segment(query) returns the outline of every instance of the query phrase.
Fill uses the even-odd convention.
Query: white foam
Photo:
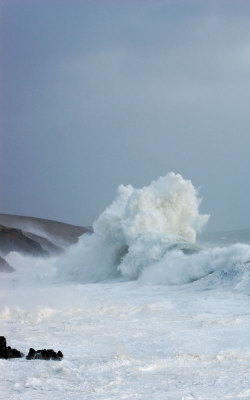
[[[169,399],[186,399],[249,398],[249,301],[250,283],[250,246],[241,244],[229,246],[200,249],[195,245],[196,234],[209,217],[198,214],[200,201],[190,181],[184,181],[181,176],[172,173],[142,189],[120,186],[115,200],[100,216],[94,225],[94,235],[85,235],[62,256],[50,259],[21,256],[17,253],[12,253],[6,258],[16,269],[15,274],[1,274],[0,289],[0,312],[1,334],[7,338],[8,344],[27,354],[29,347],[60,349],[65,356],[61,362],[26,361],[25,358],[13,360],[0,360],[0,385],[3,398],[17,400],[48,398],[61,399],[91,398],[100,399],[135,398],[149,400],[166,398],[166,392]],[[83,285],[69,280],[76,280],[83,283],[111,279],[109,282]],[[120,283],[115,277],[138,280]]]
[[[213,273],[217,271],[226,271],[227,276],[224,276],[224,280],[228,279],[232,280],[237,275],[240,268],[243,268],[249,275],[250,245],[236,244],[226,247],[220,247],[205,249],[193,254],[184,254],[181,250],[166,253],[162,259],[148,268],[143,270],[143,272],[140,278],[141,282],[155,284],[183,284],[194,281]],[[222,279],[217,278],[217,282],[214,283],[218,286],[222,284]]]
[[[136,279],[143,269],[161,259],[170,246],[176,243],[195,243],[196,233],[200,231],[210,216],[199,214],[199,207],[201,200],[198,196],[197,191],[189,180],[184,180],[181,175],[172,172],[152,182],[148,187],[136,189],[131,186],[119,185],[116,197],[112,204],[102,213],[94,224],[94,233],[90,236],[84,235],[76,246],[72,247],[63,259],[59,268],[61,278],[69,277],[83,281],[97,281],[120,275],[128,279]]]
[[[116,197],[112,204],[102,213],[94,224],[94,233],[82,235],[77,244],[70,247],[66,253],[59,257],[50,259],[27,257],[12,252],[7,259],[11,265],[17,267],[17,272],[5,278],[9,283],[9,287],[21,284],[26,286],[32,284],[41,285],[56,281],[98,282],[111,279],[133,280],[139,278],[141,283],[162,284],[170,285],[183,284],[197,280],[217,271],[226,271],[226,274],[217,277],[218,282],[236,281],[241,273],[242,282],[241,289],[245,291],[248,286],[248,275],[250,255],[250,245],[237,244],[229,246],[200,249],[195,245],[196,233],[200,231],[208,219],[208,215],[200,215],[199,210],[200,201],[197,191],[190,181],[186,181],[178,174],[170,173],[165,177],[161,177],[148,186],[141,189],[136,189],[131,186],[119,186]],[[211,284],[212,277],[207,284]]]

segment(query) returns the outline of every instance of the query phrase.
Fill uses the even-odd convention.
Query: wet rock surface
[[[51,360],[60,361],[63,357],[63,355],[61,351],[56,352],[52,349],[48,349],[36,350],[30,347],[28,355],[26,357],[27,360]]]
[[[0,225],[0,249],[3,254],[7,254],[11,251],[16,251],[18,252],[35,256],[43,256],[48,255],[48,252],[43,249],[39,243],[32,239],[24,235],[20,229],[12,228],[7,227],[3,225]]]
[[[25,355],[18,350],[9,346],[7,346],[6,339],[4,336],[0,336],[0,359],[6,359],[16,358],[20,358],[24,356]]]
[[[60,361],[63,357],[63,353],[60,351],[56,352],[52,349],[46,349],[36,350],[30,347],[28,355],[26,357],[27,360],[49,360]],[[18,350],[9,346],[7,346],[6,338],[4,336],[0,336],[0,359],[3,359],[20,358],[24,356],[24,354]]]

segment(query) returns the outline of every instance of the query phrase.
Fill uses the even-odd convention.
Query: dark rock
[[[32,217],[28,217],[5,214],[0,214],[0,254],[5,255],[12,251],[16,251],[22,253],[35,256],[42,256],[59,255],[63,253],[68,246],[78,241],[79,236],[86,234],[91,234],[94,230],[90,227],[82,227],[56,221]]]
[[[22,353],[18,350],[9,346],[6,347],[6,341],[5,337],[1,336],[0,337],[0,359],[4,359],[19,358],[23,357],[23,353]]]
[[[26,359],[33,359],[35,355],[36,351],[35,349],[31,348],[29,350],[28,356],[27,354]]]
[[[49,253],[49,255],[57,255],[61,254],[65,251],[64,248],[61,247],[55,244],[50,240],[46,238],[36,234],[30,232],[24,231],[23,230],[24,235],[33,240],[39,243],[43,249]]]
[[[0,272],[8,272],[6,273],[14,272],[15,270],[14,268],[7,263],[7,261],[0,256]]]
[[[15,358],[19,358],[23,357],[23,353],[22,353],[18,350],[9,346],[7,347],[1,351],[0,352],[0,358],[8,359]]]
[[[44,250],[40,244],[34,240],[24,235],[20,229],[11,228],[5,227],[7,226],[0,225],[0,249],[2,253],[7,254],[11,251],[15,251],[35,256],[43,256],[48,255],[48,252]]]
[[[6,338],[4,336],[0,336],[0,350],[6,347]]]
[[[51,360],[60,361],[63,357],[63,355],[61,351],[58,351],[57,353],[52,349],[48,349],[36,350],[32,348],[31,347],[28,354],[26,357],[27,360],[32,360],[36,359],[41,360]]]
[[[28,355],[26,357],[27,360],[32,360],[36,359],[41,360],[53,360],[60,361],[63,357],[63,355],[61,351],[56,352],[52,349],[48,349],[36,350],[30,347]],[[0,336],[0,359],[3,359],[20,358],[24,356],[25,355],[18,350],[9,346],[6,346],[6,339],[4,336]]]
[[[20,229],[24,231],[27,231],[33,234],[37,234],[37,232],[41,232],[41,237],[44,231],[46,237],[49,235],[50,240],[56,239],[56,244],[60,243],[66,246],[70,244],[78,242],[78,237],[86,233],[92,233],[93,231],[92,227],[87,227],[77,226],[66,223],[46,219],[31,217],[14,215],[4,214],[0,214],[0,224],[10,227]]]

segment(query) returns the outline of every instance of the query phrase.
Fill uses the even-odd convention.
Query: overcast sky
[[[250,228],[249,198],[250,194],[250,1],[149,1],[11,0],[1,1],[1,176],[0,212],[49,218],[81,225],[91,224],[112,200],[120,183],[141,187],[170,171],[178,172],[200,189],[203,200],[201,211],[212,215],[207,230]]]

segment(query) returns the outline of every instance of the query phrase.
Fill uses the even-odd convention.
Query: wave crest
[[[68,271],[75,279],[86,281],[97,281],[111,277],[120,275],[128,279],[136,279],[144,268],[160,260],[169,249],[175,247],[192,249],[196,239],[196,234],[201,230],[208,220],[209,216],[199,214],[199,207],[201,200],[198,196],[197,191],[189,180],[184,180],[181,175],[172,172],[152,182],[149,186],[138,189],[129,186],[119,185],[116,197],[112,204],[101,214],[93,226],[95,232],[90,236],[83,235],[77,246],[71,249],[64,261],[65,268],[60,268],[62,272]]]

